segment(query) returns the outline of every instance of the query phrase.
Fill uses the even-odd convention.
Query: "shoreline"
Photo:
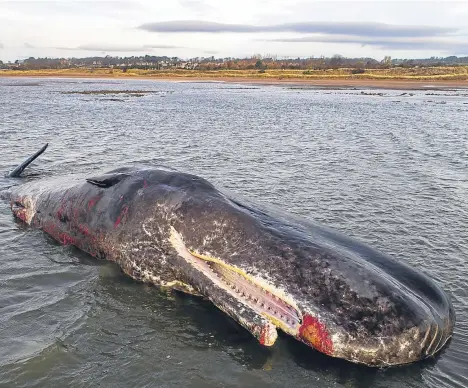
[[[0,71],[0,78],[25,79],[51,79],[55,78],[66,79],[91,79],[114,80],[147,80],[164,82],[227,83],[280,86],[307,86],[321,88],[334,89],[338,88],[343,89],[365,88],[372,89],[416,90],[444,90],[453,88],[460,89],[468,89],[468,80],[428,80],[392,79],[338,79],[322,78],[312,79],[294,78],[280,79],[276,78],[272,79],[267,79],[248,77],[179,77],[175,76],[171,77],[159,77],[139,75],[131,76],[120,75],[116,76],[101,74],[39,74],[33,75],[3,74]]]

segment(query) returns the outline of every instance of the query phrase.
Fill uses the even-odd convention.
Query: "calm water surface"
[[[212,83],[170,83],[150,81],[133,81],[0,78],[0,171],[8,171],[47,141],[51,148],[30,168],[27,179],[64,174],[74,171],[94,174],[102,169],[137,163],[164,164],[203,176],[214,183],[245,196],[324,223],[413,265],[433,277],[452,297],[457,316],[455,335],[448,349],[435,359],[404,367],[376,370],[328,358],[283,335],[274,347],[265,350],[251,336],[207,302],[179,294],[164,293],[126,278],[113,264],[98,261],[72,248],[60,246],[40,231],[28,229],[14,220],[6,203],[0,201],[0,387],[358,387],[468,387],[468,90],[423,91],[335,90]],[[84,94],[64,93],[103,90],[152,91],[148,93]],[[13,184],[11,180],[2,179],[0,188]]]

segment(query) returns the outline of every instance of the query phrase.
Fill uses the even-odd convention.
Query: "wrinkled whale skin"
[[[15,216],[33,227],[40,228],[62,244],[73,245],[95,257],[116,262],[126,274],[137,280],[175,289],[205,297],[247,329],[265,345],[273,345],[277,327],[324,354],[372,366],[396,365],[414,362],[434,355],[442,349],[452,335],[455,317],[449,298],[429,277],[405,264],[374,250],[362,243],[307,220],[240,200],[218,189],[201,177],[161,167],[125,167],[94,177],[73,176],[37,180],[11,187],[8,197]]]

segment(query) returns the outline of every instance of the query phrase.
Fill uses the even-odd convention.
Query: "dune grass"
[[[452,67],[422,67],[404,68],[396,67],[388,69],[366,69],[364,73],[358,74],[352,74],[352,69],[347,68],[323,70],[284,70],[268,69],[260,71],[256,70],[221,70],[205,71],[180,69],[160,70],[151,70],[129,69],[125,71],[119,69],[97,68],[52,69],[32,70],[0,70],[0,76],[49,77],[111,77],[115,78],[124,77],[130,78],[134,77],[188,79],[192,78],[203,79],[234,78],[276,80],[318,80],[322,79],[339,80],[411,80],[415,81],[422,80],[468,80],[468,66],[454,66]]]

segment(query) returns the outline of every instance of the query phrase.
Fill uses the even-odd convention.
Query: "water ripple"
[[[0,171],[8,171],[44,142],[52,143],[48,151],[28,172],[29,179],[78,171],[93,174],[98,170],[126,164],[164,164],[200,175],[240,195],[274,205],[338,229],[428,273],[450,293],[457,315],[455,334],[449,348],[433,360],[404,367],[376,371],[327,358],[282,335],[274,348],[264,350],[251,336],[209,304],[194,298],[164,293],[126,279],[113,264],[100,263],[72,249],[58,246],[39,232],[29,230],[13,220],[6,203],[0,204],[0,386],[37,387],[142,386],[216,386],[431,387],[467,387],[468,354],[468,204],[466,171],[468,166],[465,96],[455,89],[450,96],[427,96],[419,90],[403,98],[400,91],[385,91],[385,98],[347,90],[294,89],[266,86],[242,88],[211,83],[173,83],[126,80],[0,80]],[[65,94],[61,92],[97,90],[143,90],[159,92],[113,102],[96,95]],[[12,183],[1,181],[0,188]]]

